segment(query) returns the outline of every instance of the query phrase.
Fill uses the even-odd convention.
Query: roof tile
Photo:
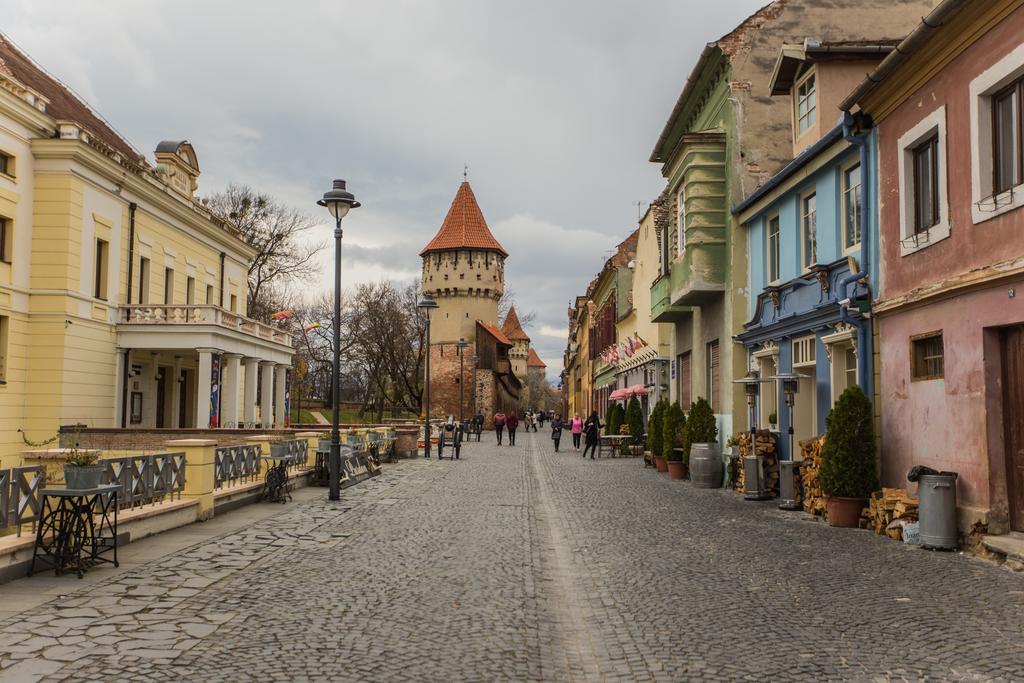
[[[420,257],[432,252],[468,248],[472,248],[496,251],[507,257],[507,251],[503,248],[490,231],[468,181],[464,181],[459,188],[439,231],[426,247],[420,252]]]
[[[513,304],[509,310],[502,326],[502,330],[508,338],[514,341],[530,341],[529,336],[524,332]]]

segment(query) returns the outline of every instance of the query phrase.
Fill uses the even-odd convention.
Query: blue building
[[[868,122],[851,119],[843,121],[837,105],[871,67],[891,51],[892,45],[824,44],[808,39],[801,45],[786,45],[781,48],[770,85],[771,95],[788,97],[792,100],[793,160],[733,210],[746,234],[750,285],[749,320],[736,338],[747,350],[749,371],[760,378],[757,425],[788,434],[790,418],[779,375],[796,375],[798,390],[792,405],[794,444],[824,432],[826,416],[841,392],[855,383],[872,396],[871,282],[877,282],[877,217],[872,135]],[[799,454],[789,452],[788,439],[779,439],[784,458]]]

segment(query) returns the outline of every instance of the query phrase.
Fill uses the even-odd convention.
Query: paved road
[[[0,587],[0,680],[324,680],[346,681],[639,680],[1021,680],[1024,676],[1024,577],[965,556],[912,549],[865,532],[837,530],[722,491],[702,491],[644,469],[637,460],[583,460],[571,453],[553,454],[544,434],[521,436],[519,447],[470,444],[460,462],[406,462],[386,468],[384,476],[344,492],[345,501],[331,506],[319,490],[304,491],[289,506],[258,505],[129,546],[122,570],[96,569],[84,579],[39,577]]]

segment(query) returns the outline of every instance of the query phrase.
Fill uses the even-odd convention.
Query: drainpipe
[[[224,293],[225,267],[225,259],[226,255],[225,252],[220,252],[219,258],[220,278],[219,304],[220,308],[224,308]]]
[[[135,223],[137,204],[133,202],[128,205],[129,213],[129,236],[127,262],[127,281],[126,304],[130,306],[132,297],[133,283],[134,241],[135,243]]]
[[[863,114],[856,118],[850,111],[845,111],[843,117],[843,139],[859,147],[860,163],[862,178],[862,209],[860,217],[861,246],[860,273],[850,273],[839,281],[839,293],[848,303],[849,297],[847,289],[850,284],[864,280],[870,297],[870,275],[872,251],[871,233],[868,218],[874,209],[874,195],[868,182],[871,177],[869,171],[869,148],[866,136],[872,127],[870,120]],[[849,317],[847,302],[842,309],[843,322],[860,321],[854,324],[858,326],[858,351],[862,358],[858,364],[858,382],[869,398],[873,398],[873,378],[869,363],[864,361],[873,358],[872,337],[870,330],[870,320],[862,315],[855,319]],[[864,124],[864,128],[854,133],[854,124]]]

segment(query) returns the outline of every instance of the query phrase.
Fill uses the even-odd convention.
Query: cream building
[[[23,437],[37,443],[55,435],[60,425],[83,424],[90,427],[179,428],[283,424],[286,420],[288,370],[293,354],[289,333],[246,318],[247,266],[255,252],[194,197],[200,172],[194,148],[186,141],[161,141],[151,164],[78,98],[0,35],[0,466],[11,466],[26,447]]]

